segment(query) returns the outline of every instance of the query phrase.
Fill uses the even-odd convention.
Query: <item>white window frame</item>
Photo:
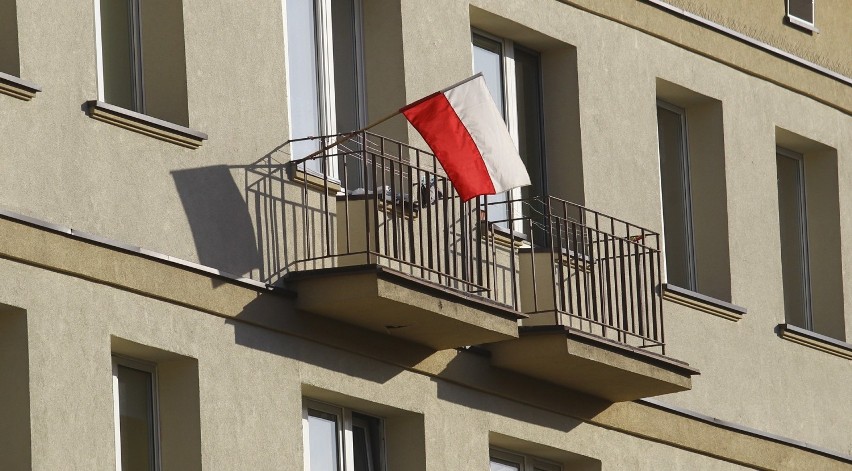
[[[132,110],[146,115],[146,106],[144,88],[144,71],[142,47],[141,14],[141,0],[124,0],[130,2],[130,17],[128,22],[132,30],[130,35],[131,43],[127,45],[131,50],[131,61],[133,80],[131,84],[132,94],[136,109]],[[94,0],[94,10],[97,84],[99,101],[105,102],[104,66],[102,28],[101,0]]]
[[[336,124],[337,120],[334,75],[333,33],[331,11],[331,0],[309,0],[314,4],[315,25],[314,29],[317,48],[317,72],[319,100],[318,104],[320,135],[335,135],[338,131]],[[360,122],[364,125],[367,120],[363,22],[363,0],[352,0],[354,13],[356,53],[355,61],[359,108],[358,112]],[[282,14],[284,19],[285,59],[285,73],[287,88],[288,106],[293,101],[289,99],[293,94],[290,77],[290,57],[287,24],[287,2],[292,0],[282,0]],[[339,183],[340,179],[337,159],[327,159],[327,170],[329,180]],[[292,123],[290,123],[290,135],[294,138],[302,138],[308,136],[293,136]],[[303,170],[309,173],[317,173],[305,166]],[[300,158],[305,156],[295,156]]]
[[[817,28],[815,26],[815,0],[810,0],[811,8],[811,15],[812,21],[808,21],[804,19],[794,15],[790,11],[790,0],[786,0],[786,4],[787,18],[790,23],[794,24],[813,31],[818,32]]]
[[[116,471],[122,471],[121,452],[120,408],[119,399],[118,367],[122,366],[151,374],[152,380],[151,388],[152,400],[152,423],[154,438],[154,447],[152,460],[155,471],[162,470],[161,460],[160,429],[158,392],[159,391],[157,369],[156,364],[119,355],[112,355],[112,374],[114,417]]]
[[[353,425],[358,419],[352,417],[354,412],[381,420],[381,443],[379,444],[381,452],[381,461],[378,465],[378,471],[386,471],[385,429],[384,424],[386,419],[370,414],[363,414],[348,408],[310,399],[304,399],[302,413],[304,453],[304,470],[310,470],[310,437],[309,424],[310,410],[314,410],[336,417],[338,434],[337,440],[338,458],[338,469],[342,471],[354,471]]]
[[[501,44],[501,53],[502,61],[501,68],[503,87],[503,101],[505,118],[508,130],[517,150],[519,146],[519,139],[517,99],[517,89],[515,69],[515,44],[513,40],[497,36],[475,28],[471,28],[471,50],[473,50],[473,36],[478,36]],[[524,231],[522,217],[523,205],[521,201],[522,193],[522,188],[515,188],[508,191],[508,198],[515,201],[512,205],[512,213],[516,217],[511,230],[521,233]],[[538,84],[543,95],[543,84]],[[475,70],[472,53],[472,69]],[[542,114],[540,122],[544,123],[544,118]],[[541,166],[547,165],[544,160]],[[546,182],[543,189],[546,193]],[[541,159],[546,160],[544,154]]]
[[[494,447],[490,447],[489,452],[489,465],[495,459],[511,463],[517,465],[521,471],[533,471],[537,470],[550,471],[563,471],[563,466],[555,462],[533,456],[521,454],[503,449]]]
[[[663,100],[657,99],[656,106],[662,108],[679,115],[683,137],[681,150],[683,171],[681,176],[684,192],[682,196],[685,210],[683,215],[686,223],[686,232],[688,279],[689,286],[681,287],[694,291],[698,291],[697,269],[695,249],[695,240],[692,205],[692,191],[689,146],[689,136],[686,110]],[[663,256],[664,275],[668,281],[666,261]],[[660,209],[662,214],[663,209],[662,188],[660,194]],[[663,239],[665,244],[665,223],[663,219]],[[659,177],[662,184],[663,170],[661,166]],[[658,162],[661,162],[658,145]]]
[[[802,239],[801,255],[803,260],[802,287],[805,307],[804,318],[804,328],[813,332],[813,311],[810,268],[810,262],[807,212],[808,214],[806,183],[805,164],[803,155],[785,148],[780,147],[776,147],[776,155],[786,158],[789,158],[797,162],[799,182],[796,190],[799,194],[801,205],[798,216],[800,229],[800,235]]]

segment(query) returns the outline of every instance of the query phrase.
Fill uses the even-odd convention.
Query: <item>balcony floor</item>
[[[518,337],[517,320],[527,317],[508,306],[407,275],[380,265],[362,265],[291,272],[285,279],[288,286],[297,290],[296,307],[302,310],[425,345],[438,350],[507,340]]]
[[[494,365],[615,402],[628,401],[691,389],[691,377],[700,372],[687,364],[667,357],[562,326],[520,327],[520,338],[488,345]]]

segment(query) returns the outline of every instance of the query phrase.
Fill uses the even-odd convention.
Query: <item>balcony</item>
[[[299,221],[296,255],[285,268],[283,279],[298,292],[296,304],[299,309],[420,343],[438,350],[518,338],[517,321],[525,316],[516,309],[517,272],[511,268],[513,251],[495,239],[488,239],[479,221],[483,202],[462,203],[432,154],[364,131],[290,167],[287,207],[295,208],[289,218]],[[328,147],[337,136],[318,138],[310,149]]]
[[[686,364],[666,357],[662,309],[659,234],[627,222],[554,197],[510,203],[519,208],[520,216],[507,220],[514,228],[526,228],[530,243],[518,250],[518,275],[521,311],[530,316],[521,322],[519,339],[490,345],[493,364],[614,401],[630,400],[690,389],[690,377],[698,372]]]
[[[487,344],[494,365],[615,401],[628,400],[689,389],[694,368],[665,356],[658,233],[554,197],[508,199],[504,196],[478,198],[463,204],[431,153],[367,132],[290,141],[296,155],[316,154],[289,163],[278,200],[291,227],[279,236],[287,240],[287,259],[279,274],[298,294],[296,301],[298,309],[440,349]]]

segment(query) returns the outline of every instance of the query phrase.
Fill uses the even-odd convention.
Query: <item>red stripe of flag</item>
[[[480,152],[469,132],[443,93],[439,93],[414,103],[400,110],[428,144],[443,167],[464,202],[478,195],[495,194],[495,189]]]

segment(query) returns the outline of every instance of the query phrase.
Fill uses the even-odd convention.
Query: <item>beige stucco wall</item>
[[[817,33],[792,25],[786,21],[786,1],[766,0],[751,0],[745,9],[742,3],[736,0],[666,0],[669,4],[679,7],[739,32],[849,77],[852,76],[852,65],[849,54],[849,45],[852,40],[852,16],[843,11],[849,7],[843,0],[825,0],[814,2],[814,19]]]
[[[301,338],[226,319],[67,275],[4,260],[0,264],[0,273],[16,281],[0,285],[0,299],[28,307],[26,311],[29,336],[29,391],[32,422],[32,469],[111,469],[114,465],[111,365],[111,343],[116,337],[197,360],[202,469],[302,469],[302,396],[333,402],[385,417],[390,431],[399,426],[402,434],[423,431],[390,453],[407,465],[396,469],[487,469],[489,432],[536,444],[541,455],[583,462],[585,469],[617,470],[696,469],[743,469],[731,463],[582,422],[562,415],[418,373]],[[52,296],[40,296],[28,286],[51,286]]]
[[[372,39],[381,53],[367,58],[378,67],[396,67],[389,75],[393,100],[381,94],[382,76],[367,72],[371,116],[416,99],[471,74],[470,24],[511,37],[545,52],[576,50],[577,83],[565,83],[579,94],[565,132],[579,136],[583,168],[577,168],[578,150],[573,148],[568,166],[557,149],[549,154],[560,174],[548,176],[554,189],[581,196],[590,207],[656,230],[661,228],[655,104],[658,77],[722,102],[732,302],[750,310],[738,324],[666,303],[668,353],[702,370],[691,391],[661,400],[753,428],[851,454],[852,405],[840,400],[852,386],[851,362],[778,339],[773,330],[783,319],[775,176],[775,128],[780,127],[837,149],[841,239],[852,230],[852,211],[848,206],[852,184],[852,117],[825,104],[605,18],[550,0],[517,1],[473,0],[474,14],[467,2],[402,0]],[[18,2],[21,74],[45,90],[29,103],[0,95],[0,173],[8,183],[0,186],[0,205],[8,209],[253,278],[264,278],[269,246],[258,242],[256,209],[246,194],[245,167],[269,154],[288,138],[283,19],[280,0],[255,1],[250,10],[238,2],[183,1],[189,125],[211,137],[194,152],[87,118],[80,105],[97,97],[93,2],[80,0],[42,7],[33,2]],[[110,468],[112,457],[108,373],[110,334],[199,359],[204,464],[216,468],[236,456],[259,469],[291,461],[280,457],[300,456],[300,384],[313,384],[425,416],[427,469],[484,467],[485,455],[482,431],[490,430],[596,457],[612,454],[643,462],[622,469],[656,469],[651,461],[689,463],[695,469],[727,468],[698,455],[634,439],[586,424],[562,434],[527,420],[535,411],[525,409],[514,419],[442,398],[436,384],[415,374],[370,363],[291,338],[235,327],[221,319],[5,262],[0,302],[26,308],[30,327],[33,458],[36,468]],[[852,339],[852,283],[842,283],[847,339]],[[349,373],[370,366],[389,376],[381,381],[351,379]],[[753,65],[783,72],[789,68],[765,57]],[[825,87],[823,97],[848,97],[849,88]],[[798,78],[822,88],[823,79],[797,69]],[[852,250],[846,243],[839,254],[843,268],[852,264]],[[576,174],[582,174],[582,190],[558,188],[560,183],[577,186]],[[69,396],[82,399],[56,413]],[[390,132],[402,133],[399,122],[388,124]],[[287,160],[286,152],[275,152],[277,161]],[[71,447],[81,436],[85,446]],[[420,139],[408,128],[413,143]]]

